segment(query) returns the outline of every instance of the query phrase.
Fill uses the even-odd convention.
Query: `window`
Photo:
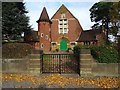
[[[75,42],[71,42],[71,46],[74,47],[75,46]]]
[[[68,33],[68,20],[64,17],[65,18],[60,18],[59,21],[59,26],[58,24],[59,28],[59,33],[66,34],[64,33]]]
[[[60,33],[63,33],[63,28],[60,28]]]
[[[90,45],[90,41],[86,41],[85,43],[84,41],[84,45]]]
[[[43,35],[45,34],[41,33],[41,37],[45,36]]]
[[[41,44],[41,48],[44,48],[44,46],[42,42]]]
[[[64,33],[67,33],[67,28],[64,28]]]
[[[64,19],[64,21],[67,21],[67,19]]]
[[[56,42],[52,42],[52,47],[56,47]]]
[[[64,23],[64,25],[67,25],[67,23]]]
[[[45,38],[46,38],[47,41],[48,39],[48,35],[47,34]]]

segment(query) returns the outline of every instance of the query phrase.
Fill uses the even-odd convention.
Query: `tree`
[[[110,14],[109,12],[110,18],[110,33],[111,33],[116,37],[120,27],[120,2],[113,2],[113,6],[110,10]]]
[[[21,2],[3,2],[2,5],[2,35],[3,39],[5,38],[9,40],[15,39],[13,40],[18,40],[18,38],[21,38],[21,34],[27,32],[31,31],[31,26],[27,23],[29,23],[29,17],[26,16],[26,13],[28,13],[25,8],[25,3]]]
[[[99,3],[95,3],[90,9],[90,13],[91,11],[90,15],[91,21],[96,23],[93,25],[93,28],[97,26],[97,27],[101,27],[105,30],[106,34],[106,43],[108,43],[108,32],[110,20],[109,11],[113,4],[111,3],[113,2],[97,2]]]

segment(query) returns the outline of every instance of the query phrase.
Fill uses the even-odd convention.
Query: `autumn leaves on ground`
[[[70,85],[70,89],[72,87],[87,88],[91,88],[89,87],[94,88],[120,88],[120,77],[94,77],[90,78],[86,77],[82,78],[84,77],[71,77],[59,74],[53,74],[38,76],[25,75],[17,74],[3,74],[2,77],[2,83],[5,84],[6,82],[13,81],[13,80],[17,82],[17,83],[26,82],[30,82],[37,87],[40,87],[40,85],[44,85],[43,84],[49,88],[49,87],[56,86],[62,88],[67,88],[65,87],[69,88]],[[23,87],[25,86],[23,86],[14,86],[14,88],[35,88],[31,86]]]

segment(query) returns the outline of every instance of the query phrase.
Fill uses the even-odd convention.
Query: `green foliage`
[[[117,50],[118,48],[119,58],[120,60],[120,36],[118,39],[118,43],[117,48],[118,46]]]
[[[107,23],[108,23],[110,19],[109,14],[109,10],[112,6],[112,2],[101,2],[103,1],[96,3],[90,8],[90,13],[91,11],[90,16],[92,22],[96,22],[98,24],[102,23],[102,25],[107,25]],[[106,28],[106,27],[105,26],[105,28]]]
[[[119,9],[120,11],[120,2],[105,2],[101,1],[96,3],[90,8],[89,12],[90,10],[90,17],[92,22],[96,22],[95,23],[92,27],[93,29],[97,29],[95,28],[100,29],[98,28],[105,30],[106,28],[106,44],[110,43],[109,42],[108,39],[109,39],[108,37],[109,33],[110,33],[115,36],[117,35],[119,26],[120,15],[119,11],[120,13]]]
[[[74,54],[80,54],[79,49],[80,51],[80,49],[79,45],[76,45],[73,50]]]
[[[29,44],[23,43],[5,43],[7,44],[3,44],[2,49],[2,57],[5,58],[23,58],[29,54],[31,52],[32,48]]]
[[[2,37],[3,37],[2,39],[6,38],[8,40],[17,40],[21,38],[22,36],[20,35],[24,32],[29,32],[31,30],[31,26],[29,26],[29,17],[26,16],[27,11],[25,9],[24,3],[22,2],[3,2],[2,5]]]
[[[118,52],[114,47],[110,46],[101,46],[97,47],[92,47],[91,49],[91,53],[96,60],[100,63],[118,63],[119,61],[119,57]]]
[[[75,55],[75,57],[78,57],[79,59],[80,51],[80,47],[81,46],[77,45],[73,48],[73,51]]]
[[[73,49],[69,48],[65,51],[69,52],[72,51],[72,50]]]
[[[113,2],[113,6],[112,7],[109,11],[110,21],[111,22],[110,33],[112,33],[115,37],[117,35],[119,26],[120,15],[119,11],[120,13],[119,9],[120,11],[120,2]]]
[[[107,2],[101,1],[96,3],[89,9],[90,13],[90,17],[92,22],[96,22],[95,23],[92,27],[94,29],[101,29],[105,30],[106,28],[106,44],[110,43],[109,42],[108,37],[109,33],[115,36],[117,36],[119,26],[120,16],[120,2]]]
[[[83,46],[77,45],[76,47],[75,45],[74,52],[76,56],[79,56],[80,52],[80,49],[86,49],[90,48],[91,49],[91,53],[94,58],[100,63],[119,63],[120,62],[119,57],[118,51],[112,46],[108,45],[110,46]]]

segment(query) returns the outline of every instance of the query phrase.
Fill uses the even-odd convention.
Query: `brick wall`
[[[97,41],[98,39],[97,44],[99,46],[105,44],[105,34],[103,32],[99,34],[96,36]]]
[[[61,39],[64,37],[66,40],[67,38],[68,44],[68,48],[72,48],[70,44],[70,42],[76,42],[76,41],[79,36],[81,32],[82,30],[83,32],[83,30],[78,20],[68,11],[65,13],[63,14],[65,14],[65,18],[67,18],[68,22],[68,33],[64,34],[59,34],[59,29],[58,24],[59,26],[59,20],[61,16],[61,14],[62,13],[58,12],[53,16],[52,20],[52,24],[51,28],[52,32],[51,34],[52,38],[52,42],[57,42],[57,48],[59,49]]]
[[[38,29],[39,41],[40,41],[39,45],[41,50],[48,51],[50,50],[50,23],[48,22],[39,22],[38,25]],[[43,36],[40,35],[43,34]]]

